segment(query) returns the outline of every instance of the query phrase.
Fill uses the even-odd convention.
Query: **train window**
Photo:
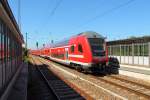
[[[104,43],[104,39],[102,38],[88,38],[88,39],[91,49],[93,56],[105,56]],[[110,54],[114,54],[114,48],[115,50],[114,46],[111,50],[112,53]]]
[[[91,45],[96,44],[103,44],[104,43],[104,39],[100,38],[88,38],[88,40]]]
[[[75,52],[74,51],[74,46],[72,44],[71,49],[71,53]]]
[[[82,53],[83,52],[82,45],[80,43],[78,46],[78,51]]]

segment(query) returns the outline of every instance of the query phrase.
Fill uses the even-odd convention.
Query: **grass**
[[[28,63],[29,61],[29,56],[24,56],[23,59],[24,62]]]

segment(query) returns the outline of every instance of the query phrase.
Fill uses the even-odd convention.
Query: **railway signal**
[[[38,50],[38,42],[36,42],[36,46]]]

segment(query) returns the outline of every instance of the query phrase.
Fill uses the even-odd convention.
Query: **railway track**
[[[36,68],[36,66],[33,62],[34,62],[33,59],[31,63],[30,61],[28,65],[29,66],[28,69],[28,90],[27,88],[28,92],[27,91],[28,95],[28,100],[57,100],[57,98],[53,93],[48,87],[44,80],[43,79],[43,78],[39,72]]]
[[[146,85],[136,82],[129,80],[118,76],[121,76],[119,75],[113,75],[102,77],[94,76],[90,75],[90,77],[91,77],[107,84],[112,85],[118,88],[118,87],[127,91],[133,94],[134,92],[134,94],[139,96],[140,97],[145,98],[143,99],[149,100],[150,98],[150,86]]]
[[[33,59],[32,57],[32,60],[35,64],[35,66],[37,61],[39,65],[40,62],[42,65],[43,66],[36,67],[36,68],[41,75],[45,81],[45,82],[50,90],[52,90],[52,91],[57,99],[58,100],[85,100],[82,96],[69,86],[63,81],[60,79],[50,71],[47,67],[48,66],[44,64],[38,59],[35,60],[35,58]]]
[[[112,78],[114,79],[110,78],[96,78],[99,79],[101,81],[106,82],[104,83],[108,83],[112,85],[113,85],[122,89],[124,89],[139,96],[143,97],[147,99],[149,99],[150,97],[150,90],[142,86],[142,87],[136,84],[125,82],[121,80],[116,79]]]
[[[117,93],[119,93],[117,94],[124,97],[128,96],[130,97],[126,97],[130,99],[130,98],[134,99],[133,98],[135,99],[135,97],[138,97],[139,100],[149,100],[150,96],[150,87],[147,85],[146,85],[136,82],[123,78],[119,77],[121,75],[111,75],[103,77],[96,76],[90,75],[85,75],[92,78],[89,80],[93,79],[98,81],[95,82],[98,83],[97,85],[99,85],[99,83],[103,83],[102,82],[104,83],[104,88],[109,90],[109,88],[113,86],[114,88],[112,92]],[[118,91],[114,89],[119,88],[119,92],[115,92]],[[103,84],[100,85],[101,86],[103,87]],[[106,84],[110,84],[108,85],[106,87]],[[122,93],[125,93],[123,96]],[[90,81],[93,82],[94,85],[94,81]],[[70,70],[72,69],[67,69],[69,70]],[[121,92],[124,91],[126,92]],[[66,69],[68,68],[64,68]],[[76,73],[78,73],[77,71]],[[111,89],[110,90],[111,92]]]
[[[122,75],[109,75],[111,76],[107,76],[118,80],[119,80],[123,82],[125,82],[135,85],[142,87],[146,88],[144,89],[149,89],[150,91],[150,85],[146,85],[138,82],[136,82],[132,80],[126,79],[127,78],[120,76]]]

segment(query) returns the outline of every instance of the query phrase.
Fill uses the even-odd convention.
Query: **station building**
[[[18,25],[12,12],[9,5],[7,0],[0,0],[0,100],[6,100],[7,97],[13,85],[11,84],[14,84],[15,80],[19,74],[20,71],[22,67],[22,45],[24,41]]]
[[[135,37],[127,39],[119,40],[109,41],[107,42],[108,50],[108,54],[109,56],[118,58],[119,62],[122,64],[126,64],[140,66],[150,67],[150,36],[146,36],[142,37]]]

